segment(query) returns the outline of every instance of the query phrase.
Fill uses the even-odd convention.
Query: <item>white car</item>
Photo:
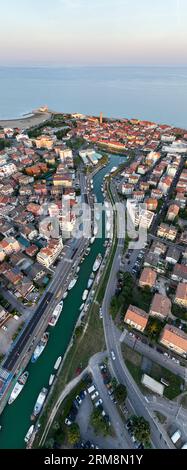
[[[101,398],[95,403],[95,407],[97,407],[103,403],[103,400]]]
[[[96,390],[91,396],[91,400],[94,400],[98,395],[99,397],[99,392]]]
[[[113,350],[111,350],[111,354],[112,360],[115,360],[116,358],[115,354]]]
[[[8,328],[4,325],[3,324],[2,329],[5,331],[7,331]]]
[[[82,400],[78,394],[76,397],[76,400],[80,406],[81,402],[82,404]]]
[[[72,424],[72,420],[71,422],[67,417],[65,420],[65,424],[69,426]]]

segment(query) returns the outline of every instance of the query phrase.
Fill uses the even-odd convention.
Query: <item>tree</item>
[[[144,419],[144,417],[133,416],[132,419],[132,427],[134,436],[136,440],[144,444],[147,444],[150,440],[150,427],[149,422]]]
[[[127,396],[127,392],[126,387],[122,384],[118,384],[115,389],[114,392],[114,393],[116,400],[120,402],[121,403],[122,403],[126,400]]]
[[[77,443],[80,439],[80,431],[79,427],[77,423],[73,423],[68,427],[67,434],[68,438],[68,442],[73,445]]]
[[[101,434],[104,436],[106,436],[110,434],[110,426],[108,422],[106,421],[105,417],[102,416],[101,411],[97,408],[95,409],[94,409],[91,415],[91,424],[93,427],[96,434]]]

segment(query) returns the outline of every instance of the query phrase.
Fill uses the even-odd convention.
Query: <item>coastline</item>
[[[26,129],[31,127],[36,126],[44,122],[49,119],[50,119],[51,115],[51,112],[41,112],[37,111],[24,115],[22,116],[24,117],[20,117],[13,119],[0,119],[0,127],[6,127]]]

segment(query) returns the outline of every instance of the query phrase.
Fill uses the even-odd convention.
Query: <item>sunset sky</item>
[[[1,4],[0,55],[0,65],[150,65],[187,65],[187,0],[158,0],[154,2],[149,0],[10,0]]]

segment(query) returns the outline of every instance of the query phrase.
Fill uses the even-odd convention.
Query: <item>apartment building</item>
[[[148,320],[149,315],[144,311],[142,309],[135,307],[137,306],[130,305],[125,315],[124,322],[131,326],[131,327],[136,329],[140,331],[144,331],[146,327]]]
[[[171,325],[166,325],[164,328],[163,332],[160,339],[160,343],[179,354],[182,355],[186,356],[187,352],[187,334],[182,331],[179,329]]]
[[[48,268],[49,267],[52,265],[57,258],[61,252],[63,248],[63,243],[61,238],[59,239],[54,239],[50,240],[47,246],[41,249],[39,253],[37,255],[37,261],[43,265]]]

